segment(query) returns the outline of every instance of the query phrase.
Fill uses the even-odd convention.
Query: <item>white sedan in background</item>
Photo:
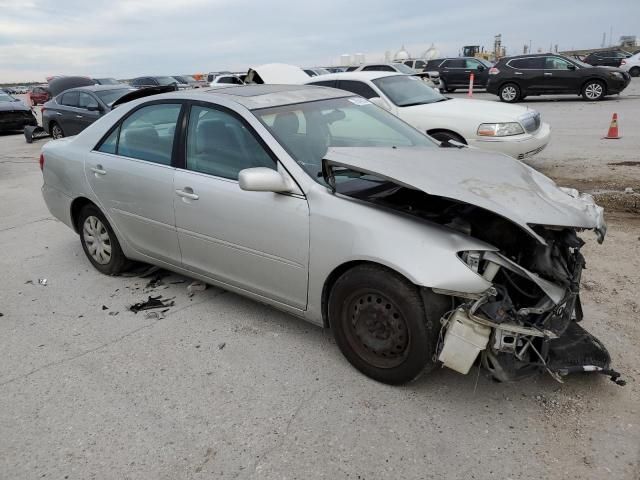
[[[640,52],[622,60],[619,68],[623,70],[628,72],[632,77],[636,77],[640,76]]]
[[[536,111],[525,107],[472,99],[455,99],[444,96],[428,86],[416,77],[388,72],[371,71],[329,74],[311,79],[305,84],[337,88],[354,93],[387,110],[421,131],[442,142],[456,142],[487,150],[500,152],[521,160],[532,156],[543,150],[549,142],[551,131],[549,125],[541,121],[540,114]]]

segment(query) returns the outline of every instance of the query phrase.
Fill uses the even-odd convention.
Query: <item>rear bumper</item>
[[[0,131],[7,130],[22,130],[26,126],[37,126],[37,121],[35,117],[31,117],[33,118],[28,118],[17,120],[4,121],[0,120]]]
[[[539,129],[533,134],[526,134],[495,138],[476,137],[468,140],[469,145],[482,149],[500,152],[521,160],[535,155],[544,149],[550,141],[551,131],[549,124],[543,122]]]

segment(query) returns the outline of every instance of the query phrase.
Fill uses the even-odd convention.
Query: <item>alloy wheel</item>
[[[590,99],[592,100],[596,100],[600,98],[602,96],[603,92],[603,88],[601,84],[597,83],[592,83],[588,85],[587,85],[585,89],[585,96]]]
[[[83,227],[83,238],[89,253],[96,262],[102,265],[108,264],[111,260],[112,247],[109,233],[100,219],[94,216],[90,216],[86,218]]]
[[[517,94],[516,88],[510,85],[505,87],[502,90],[502,97],[504,100],[509,102],[514,100],[516,98]]]
[[[51,132],[53,139],[59,139],[64,137],[61,127],[56,124],[54,124],[51,129]]]

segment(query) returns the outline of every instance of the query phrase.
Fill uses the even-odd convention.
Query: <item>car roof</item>
[[[384,77],[393,76],[402,76],[407,75],[398,72],[376,71],[354,71],[350,72],[342,72],[326,74],[309,80],[311,82],[323,80],[369,80],[369,81]]]
[[[77,87],[65,90],[60,93],[65,93],[71,91],[89,91],[94,92],[111,90],[134,89],[126,84],[120,84],[118,85],[96,85]]]
[[[262,108],[268,108],[285,105],[352,96],[352,93],[335,89],[305,85],[282,85],[274,84],[252,85],[230,85],[225,87],[205,89],[199,89],[156,95],[147,98],[187,99],[191,100],[212,101],[216,97],[233,101],[251,110]]]

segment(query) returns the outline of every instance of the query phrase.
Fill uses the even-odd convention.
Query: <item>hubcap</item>
[[[596,99],[600,97],[603,93],[603,89],[601,85],[597,83],[592,83],[587,86],[585,90],[585,94],[588,98],[592,99]]]
[[[112,249],[109,233],[101,221],[96,216],[89,216],[85,221],[83,227],[83,238],[88,251],[92,258],[98,263],[102,265],[108,264],[110,262]]]
[[[55,125],[54,125],[52,129],[52,136],[54,139],[58,139],[63,137],[62,132],[59,126]]]
[[[347,303],[346,318],[346,335],[349,342],[356,354],[371,365],[381,368],[392,368],[401,364],[404,360],[408,351],[409,341],[409,334],[405,320],[402,314],[391,301],[379,292],[369,291],[365,292],[361,291],[353,295]]]
[[[508,86],[502,89],[502,96],[504,100],[511,101],[515,99],[517,93],[515,87],[511,86]]]

